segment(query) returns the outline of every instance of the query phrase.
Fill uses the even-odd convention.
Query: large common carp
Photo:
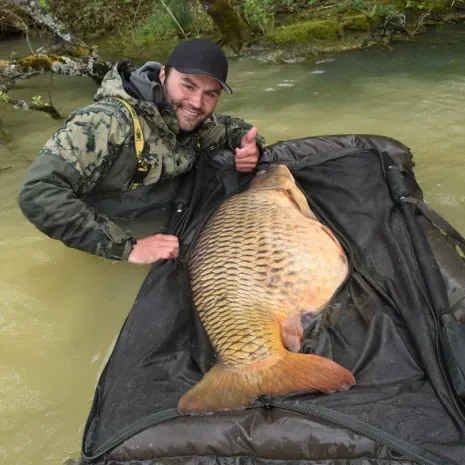
[[[268,171],[257,174],[247,189],[224,202],[204,226],[189,258],[189,272],[194,303],[216,353],[217,362],[201,381],[185,394],[179,401],[178,408],[180,412],[209,412],[247,407],[256,397],[265,394],[286,394],[290,392],[316,390],[327,392],[347,389],[355,383],[352,373],[329,359],[316,355],[293,353],[299,351],[304,336],[300,318],[302,313],[322,311],[347,277],[348,263],[344,250],[330,230],[319,222],[312,212],[304,195],[297,186],[288,168],[283,165],[272,165]]]

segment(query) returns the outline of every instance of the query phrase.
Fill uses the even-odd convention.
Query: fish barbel
[[[189,274],[195,307],[216,353],[216,363],[202,379],[180,399],[178,406],[180,412],[210,412],[247,407],[258,396],[266,394],[285,394],[295,391],[318,391],[329,392],[347,389],[355,383],[352,373],[338,364],[321,356],[298,353],[303,340],[303,330],[300,318],[304,312],[322,312],[348,275],[348,261],[343,249],[332,232],[315,217],[303,193],[297,186],[289,169],[283,165],[272,165],[269,170],[257,175],[243,192],[233,196],[221,205],[203,228],[189,258]]]

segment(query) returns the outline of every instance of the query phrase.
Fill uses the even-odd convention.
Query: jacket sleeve
[[[74,113],[48,141],[30,166],[19,194],[19,205],[25,217],[42,232],[50,237],[61,241],[67,246],[109,259],[126,260],[131,250],[133,239],[127,232],[112,222],[107,217],[85,204],[79,197],[92,189],[97,183],[127,137],[128,133],[125,122],[117,120],[108,109],[94,105]]]
[[[205,129],[201,134],[200,144],[202,148],[212,151],[217,148],[222,149],[228,149],[233,151],[241,145],[241,139],[253,126],[241,119],[219,114],[214,114],[209,122],[206,124]],[[261,158],[265,144],[265,138],[258,134],[255,139],[260,152]]]

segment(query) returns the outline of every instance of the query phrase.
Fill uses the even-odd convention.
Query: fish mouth
[[[295,181],[288,167],[284,165],[272,164],[269,168],[260,170],[251,182],[249,186],[250,189],[258,190],[269,189],[280,189],[295,186]]]
[[[293,184],[295,182],[294,178],[290,170],[286,165],[280,164],[272,164],[268,170],[267,173],[272,177],[278,177],[287,179],[292,180]]]
[[[304,194],[297,185],[297,184],[290,170],[286,165],[278,164],[272,164],[268,169],[264,169],[258,172],[254,179],[250,183],[248,189],[255,192],[258,191],[272,190],[282,192],[297,209],[305,216],[314,220],[318,219],[312,211]]]

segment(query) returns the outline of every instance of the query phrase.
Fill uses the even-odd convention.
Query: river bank
[[[117,17],[110,6],[106,7],[95,18],[86,11],[87,22],[83,22],[77,15],[71,4],[64,8],[58,0],[49,13],[56,14],[66,27],[90,45],[97,46],[98,53],[113,62],[124,56],[137,62],[156,59],[161,62],[167,57],[175,44],[188,37],[205,37],[220,43],[230,57],[248,57],[266,62],[281,63],[291,63],[320,60],[326,55],[344,51],[377,46],[390,46],[394,43],[408,41],[434,27],[465,22],[465,0],[242,0],[229,0],[218,24],[207,14],[204,0],[190,4],[172,0],[167,11],[157,4],[150,9],[146,6],[138,20],[128,5],[119,11]],[[8,18],[0,16],[0,22],[3,28],[0,38],[8,38]],[[239,48],[233,37],[224,34],[225,26],[235,30],[236,39],[241,35]],[[20,27],[12,37],[23,34]],[[228,18],[235,15],[239,22]],[[110,19],[114,19],[114,24],[109,27]],[[131,21],[124,19],[134,15]]]
[[[306,6],[280,10],[276,10],[273,15],[263,12],[260,30],[255,27],[250,39],[239,51],[229,47],[227,43],[222,45],[229,57],[247,57],[265,62],[280,63],[294,63],[319,60],[325,56],[339,52],[376,46],[390,46],[394,43],[408,41],[425,33],[428,29],[445,25],[465,23],[465,2],[461,0],[435,0],[431,2],[408,0],[349,0],[338,2],[311,0]],[[133,36],[133,40],[129,40],[127,34],[122,38],[113,36],[97,39],[102,54],[115,61],[123,52],[126,57],[137,60],[151,59],[155,56],[161,61],[167,56],[176,42],[185,39],[181,34],[161,39],[145,37],[143,41]],[[205,15],[201,21],[203,25],[191,37],[197,35],[217,41],[221,40],[221,35]]]
[[[284,61],[306,60],[309,56],[319,57],[326,54],[378,45],[386,46],[398,42],[411,40],[415,36],[426,31],[428,27],[465,22],[465,4],[459,7],[453,2],[437,0],[433,3],[407,2],[408,8],[400,6],[405,2],[380,1],[366,2],[353,0],[342,4],[327,5],[318,9],[308,11],[294,17],[290,16],[283,23],[264,38],[261,45],[276,50],[267,56]]]

